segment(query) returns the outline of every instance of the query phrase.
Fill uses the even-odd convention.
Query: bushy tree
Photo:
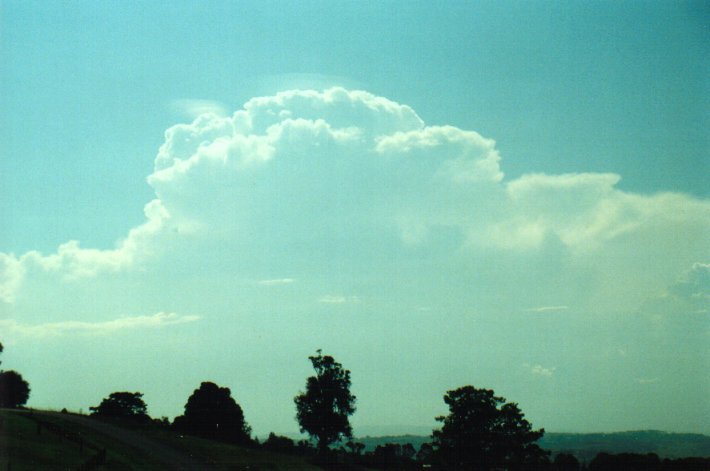
[[[199,388],[195,390],[186,403],[184,415],[175,418],[173,425],[177,430],[207,438],[241,444],[251,443],[250,433],[251,429],[245,421],[242,409],[231,396],[230,388],[221,387],[211,382],[202,382]]]
[[[150,419],[147,413],[147,406],[142,398],[143,394],[139,392],[113,392],[108,397],[103,399],[99,406],[90,407],[92,416],[118,418],[129,419],[139,421],[146,421]]]
[[[555,456],[553,463],[552,469],[555,471],[579,471],[580,467],[580,464],[576,457],[573,455],[565,453],[560,453]]]
[[[312,437],[317,438],[319,450],[323,453],[331,444],[346,438],[352,438],[352,429],[349,422],[349,417],[356,411],[355,405],[356,397],[350,393],[350,371],[345,369],[329,355],[323,355],[319,349],[317,355],[308,357],[317,375],[307,378],[306,391],[299,394],[294,398],[297,410],[297,418],[301,432],[306,432]]]
[[[287,437],[283,436],[276,435],[275,433],[271,432],[268,437],[261,446],[266,450],[281,453],[294,453],[296,450],[296,445],[293,440]]]
[[[495,396],[493,390],[477,389],[472,386],[465,386],[448,392],[443,398],[450,411],[448,416],[437,417],[437,420],[443,423],[442,428],[433,432],[434,445],[436,462],[444,469],[452,471],[459,470],[484,470],[501,469],[512,470],[535,469],[538,465],[542,466],[548,463],[547,453],[534,443],[545,434],[543,429],[535,431],[515,403],[506,403],[504,398]]]
[[[24,406],[29,398],[30,390],[29,384],[22,377],[17,371],[4,371],[0,370],[0,407],[5,408],[16,408]],[[0,353],[2,353],[4,348],[0,342]]]
[[[20,374],[15,371],[0,371],[0,407],[5,408],[16,408],[24,406],[29,398],[30,390],[29,384],[24,380]]]

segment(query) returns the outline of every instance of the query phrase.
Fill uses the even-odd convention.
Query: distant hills
[[[702,457],[710,457],[710,436],[698,434],[680,433],[671,433],[653,430],[612,433],[579,434],[561,433],[546,433],[539,442],[540,446],[556,453],[563,452],[573,454],[581,461],[589,461],[600,451],[611,453],[620,453],[624,452],[645,454],[654,453],[663,458]]]
[[[673,433],[651,430],[613,433],[575,434],[571,433],[545,433],[544,437],[538,442],[541,447],[551,451],[555,454],[564,452],[575,455],[579,460],[589,462],[598,452],[619,453],[654,453],[663,458],[704,457],[710,457],[710,436],[698,434],[678,433]],[[403,435],[399,436],[359,437],[355,440],[364,443],[367,451],[373,450],[378,446],[386,443],[411,444],[417,449],[424,443],[432,441],[429,436],[417,435]]]

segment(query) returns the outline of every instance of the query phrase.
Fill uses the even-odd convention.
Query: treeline
[[[710,471],[710,458],[690,458],[662,459],[656,454],[623,453],[615,454],[600,452],[588,463],[580,462],[574,455],[561,453],[546,461],[516,467],[512,466],[486,469],[511,470],[570,471]],[[379,445],[372,451],[363,452],[364,444],[355,442],[347,442],[346,444],[330,451],[330,463],[340,464],[339,469],[348,469],[348,465],[352,465],[386,471],[411,471],[425,469],[436,469],[443,470],[442,464],[436,461],[435,451],[431,443],[424,443],[417,449],[411,444],[390,443]],[[296,442],[287,437],[272,434],[260,445],[263,449],[280,453],[315,457],[318,450],[309,446],[308,442]],[[469,467],[460,469],[478,470],[487,468]]]
[[[387,443],[366,452],[364,444],[353,440],[349,418],[356,410],[356,397],[350,393],[350,371],[319,350],[309,359],[316,373],[307,378],[305,389],[294,397],[296,416],[301,432],[309,434],[310,440],[297,441],[271,433],[263,443],[252,437],[241,406],[232,398],[230,389],[205,381],[188,397],[183,413],[171,422],[168,418],[152,419],[147,413],[147,407],[140,392],[113,392],[90,411],[94,417],[161,427],[183,434],[281,453],[310,457],[313,462],[327,469],[352,470],[363,468],[402,471],[429,469],[436,471],[521,471],[525,470],[566,471],[648,470],[653,471],[710,470],[710,458],[661,459],[655,454],[616,454],[600,453],[588,463],[581,463],[573,454],[561,453],[553,457],[537,443],[544,434],[544,429],[534,430],[516,403],[507,402],[505,398],[496,396],[493,390],[464,386],[447,392],[443,397],[450,413],[436,418],[442,426],[432,431],[431,441],[416,448],[411,444]]]

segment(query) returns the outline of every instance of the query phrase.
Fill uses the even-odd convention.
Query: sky
[[[358,410],[351,419],[355,434],[427,433],[446,410],[442,395],[464,384],[485,387],[519,405],[533,425],[554,432],[606,432],[647,429],[710,434],[710,194],[709,184],[710,10],[705,2],[612,1],[350,2],[90,2],[0,1],[0,334],[3,368],[18,370],[31,385],[30,407],[89,411],[113,391],[141,391],[153,417],[177,416],[202,380],[229,387],[256,434],[298,432],[293,401],[312,371],[307,357],[320,348],[350,370]]]

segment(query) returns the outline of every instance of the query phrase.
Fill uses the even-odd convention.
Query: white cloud
[[[199,320],[200,316],[190,315],[181,315],[174,313],[161,312],[151,315],[124,317],[108,321],[98,322],[67,321],[38,324],[25,324],[12,320],[0,320],[0,325],[7,334],[17,334],[29,337],[49,337],[75,334],[98,335],[107,334],[122,330],[156,328],[193,322]]]
[[[392,244],[406,244],[419,251],[440,243],[436,253],[456,253],[463,261],[470,254],[541,253],[574,270],[585,271],[587,291],[601,290],[594,298],[616,300],[642,286],[662,286],[674,274],[707,255],[706,235],[710,232],[710,202],[679,194],[638,195],[618,190],[619,175],[587,173],[558,175],[530,174],[506,182],[495,142],[475,132],[450,126],[427,126],[410,107],[363,91],[351,91],[336,87],[324,91],[294,90],[252,99],[234,114],[202,114],[191,123],[168,128],[148,180],[157,197],[145,207],[146,222],[131,230],[112,250],[97,250],[73,240],[60,245],[54,253],[0,254],[0,300],[11,304],[26,280],[41,272],[65,282],[146,267],[162,253],[169,254],[189,272],[200,269],[203,252],[210,251],[216,260],[229,260],[224,269],[244,269],[244,258],[266,259],[279,257],[372,258],[399,249]],[[214,103],[182,101],[183,108],[215,110]],[[541,306],[537,312],[560,310],[562,306]],[[263,285],[278,284],[284,280],[264,280]],[[558,252],[545,252],[552,245]]]
[[[264,286],[275,286],[286,285],[294,283],[295,280],[291,278],[282,278],[278,279],[272,279],[260,280],[257,284]]]
[[[568,310],[569,308],[568,306],[560,305],[558,306],[542,306],[533,308],[529,308],[525,310],[528,312],[534,312],[538,313],[551,312],[556,312]]]
[[[26,269],[21,261],[12,254],[0,253],[0,301],[7,303],[14,303],[16,292],[22,284],[26,271]]]
[[[547,378],[551,378],[554,374],[556,367],[543,367],[542,365],[537,364],[529,367],[531,374],[538,376]]]
[[[346,304],[359,303],[360,299],[356,296],[329,295],[325,295],[318,299],[318,303],[329,304]]]
[[[213,100],[197,99],[179,99],[171,101],[170,108],[174,111],[182,115],[191,119],[194,119],[204,114],[210,114],[218,116],[225,116],[227,113],[227,109],[223,104]]]

